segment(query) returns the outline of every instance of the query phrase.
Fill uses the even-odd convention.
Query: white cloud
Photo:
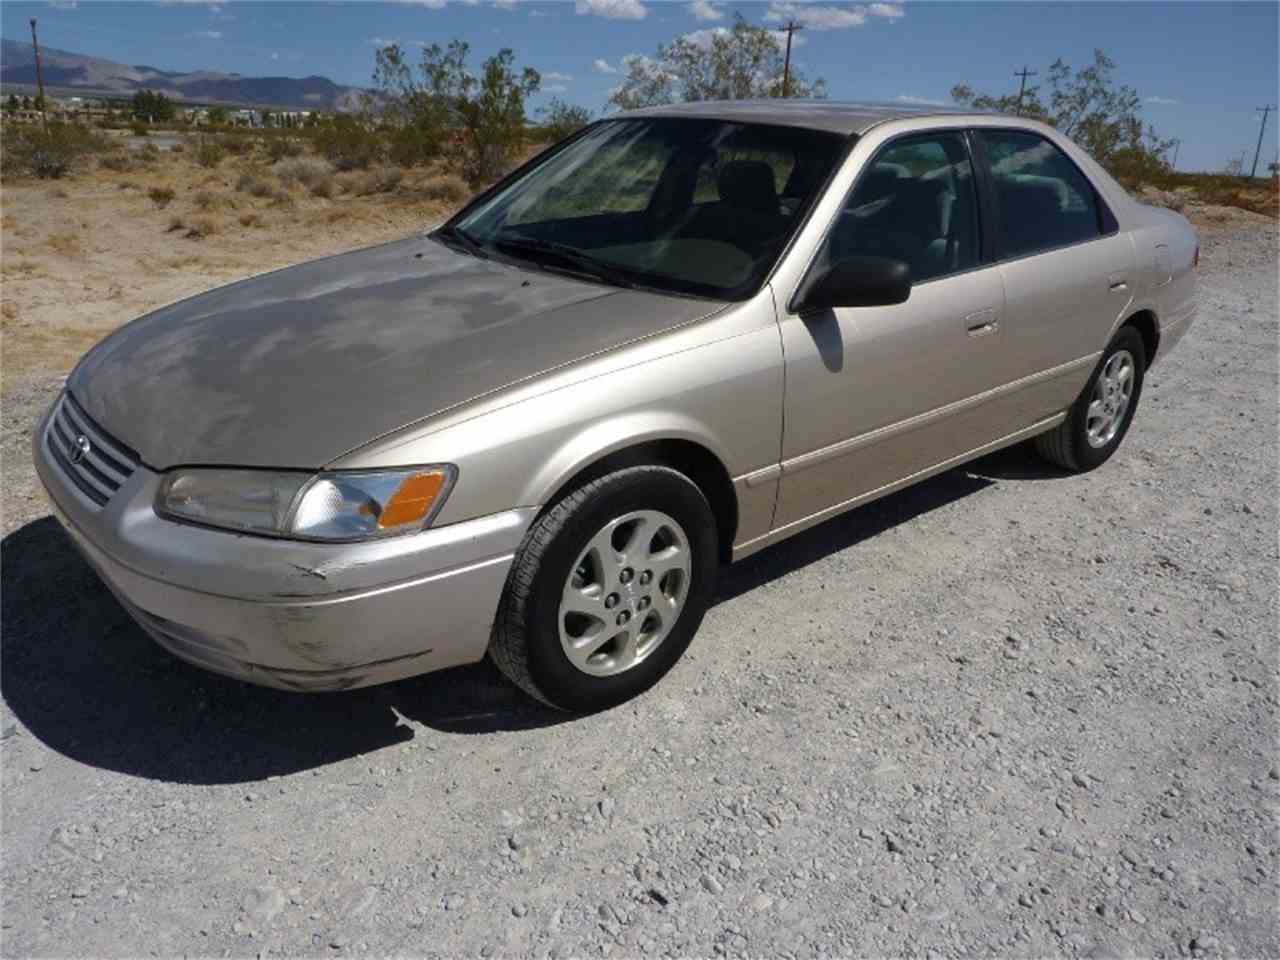
[[[602,58],[596,58],[592,64],[592,70],[597,73],[610,75],[620,73],[619,68],[612,65],[606,60]]]
[[[720,8],[710,0],[694,0],[689,6],[690,14],[696,19],[702,21],[717,21],[723,19],[724,15]]]
[[[219,40],[223,39],[223,32],[216,30],[203,30],[195,31],[187,36],[200,39]]]
[[[493,5],[496,9],[505,10],[514,10],[517,5],[517,0],[494,0]]]
[[[272,52],[269,58],[273,61],[277,61],[281,58],[278,52]]]
[[[649,11],[641,0],[575,0],[575,12],[580,15],[593,15],[611,19],[622,19],[637,20],[644,19]]]
[[[926,106],[944,106],[948,105],[948,101],[941,100],[908,94],[901,94],[894,98],[896,102],[913,105]]]
[[[59,10],[73,10],[78,8],[78,0],[49,0],[49,6],[54,9]]]
[[[1152,95],[1145,98],[1144,102],[1153,105],[1179,105],[1180,101],[1176,99]]]
[[[764,19],[771,22],[783,22],[794,20],[806,27],[817,30],[841,29],[862,26],[866,21],[868,11],[866,7],[856,6],[834,7],[791,2],[772,2],[769,7]]]
[[[905,16],[905,11],[901,5],[894,3],[888,3],[879,2],[871,3],[867,8],[868,14],[893,20],[901,18]]]
[[[711,49],[713,38],[727,36],[730,32],[726,27],[715,27],[694,31],[684,34],[682,38],[703,50]]]
[[[563,84],[552,84],[548,85],[540,86],[540,92],[552,94],[563,93],[567,92],[568,87]]]
[[[438,10],[444,8],[447,4],[447,0],[393,0],[395,2],[407,5],[421,6],[426,8]]]
[[[565,83],[573,80],[572,75],[554,71],[541,72],[542,79],[555,83]],[[543,89],[547,89],[545,86]]]

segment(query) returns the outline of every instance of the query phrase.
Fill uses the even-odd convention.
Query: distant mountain
[[[360,88],[342,86],[322,76],[297,77],[245,77],[239,74],[208,71],[175,72],[142,65],[131,66],[100,58],[51,48],[41,47],[41,58],[45,85],[51,95],[112,96],[129,96],[141,89],[163,92],[178,101],[306,110],[346,110],[354,108],[361,93]],[[0,84],[34,87],[37,81],[34,57],[29,43],[0,39]]]

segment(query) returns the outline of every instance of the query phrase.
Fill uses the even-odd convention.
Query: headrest
[[[779,214],[779,205],[772,166],[762,161],[731,161],[723,166],[719,174],[718,185],[720,199],[734,206],[764,213]]]

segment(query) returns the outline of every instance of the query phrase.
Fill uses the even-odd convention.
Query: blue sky
[[[963,81],[988,92],[1017,89],[1013,70],[1025,63],[1042,72],[1056,56],[1082,66],[1100,46],[1118,63],[1120,81],[1133,85],[1148,100],[1143,110],[1162,135],[1183,140],[1177,163],[1181,169],[1218,169],[1245,150],[1251,163],[1261,118],[1254,108],[1278,99],[1278,3],[965,2],[753,3],[658,0],[474,0],[417,0],[413,2],[104,2],[88,0],[35,3],[6,1],[0,8],[0,29],[9,40],[28,38],[27,19],[39,17],[42,44],[125,62],[178,70],[211,69],[253,75],[325,75],[340,83],[368,84],[376,44],[392,40],[408,44],[466,38],[478,60],[507,45],[515,49],[519,61],[543,72],[544,89],[535,106],[555,95],[598,111],[604,106],[622,56],[653,53],[658,44],[678,35],[727,25],[736,10],[753,23],[773,24],[792,16],[807,24],[795,56],[809,77],[824,77],[832,99],[947,101],[951,85]],[[1276,159],[1279,126],[1273,114],[1261,162]]]

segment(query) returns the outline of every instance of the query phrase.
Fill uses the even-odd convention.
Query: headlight
[[[342,541],[359,540],[423,530],[443,504],[457,472],[450,464],[391,470],[332,472],[318,474],[227,469],[188,469],[169,474],[162,483],[157,500],[157,512],[168,517],[225,528],[302,539]]]

